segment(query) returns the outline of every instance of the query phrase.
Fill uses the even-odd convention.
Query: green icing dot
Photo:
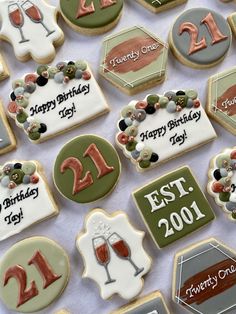
[[[223,155],[218,156],[216,160],[216,164],[218,168],[224,168],[226,166],[224,162],[226,161],[226,163],[230,164],[231,160],[229,155],[225,154],[221,154]]]
[[[219,199],[223,202],[228,202],[230,197],[230,193],[228,192],[220,192],[219,195]]]
[[[14,182],[18,185],[22,183],[24,175],[24,172],[20,169],[15,169],[11,172],[10,176],[10,180]]]
[[[30,139],[34,141],[39,139],[40,137],[40,133],[38,132],[30,132],[28,135]]]
[[[77,60],[79,61],[75,62],[75,66],[76,68],[82,70],[80,71],[85,71],[87,68],[87,63],[86,62],[82,60]]]
[[[37,74],[40,75],[44,72],[48,70],[48,66],[46,65],[41,65],[39,66],[38,66],[37,70]]]
[[[63,70],[64,75],[70,78],[71,79],[73,79],[75,77],[76,67],[73,65],[70,65],[66,66]]]
[[[148,160],[143,160],[139,162],[139,164],[140,168],[148,168],[150,166],[151,162]]]
[[[159,100],[159,96],[157,95],[149,95],[147,98],[147,100],[148,104],[152,105],[156,104]]]
[[[126,146],[127,151],[131,151],[130,152],[134,150],[135,150],[137,143],[138,142],[134,141],[132,142],[128,142],[126,145]]]
[[[159,98],[159,103],[161,107],[161,108],[165,108],[169,101],[169,99],[167,97],[163,96]]]
[[[22,171],[23,171],[25,175],[30,175],[34,174],[34,173],[36,170],[36,165],[32,162],[24,162],[22,166]]]
[[[22,124],[23,123],[27,120],[28,116],[25,112],[21,112],[23,113],[18,113],[16,116],[17,121]]]

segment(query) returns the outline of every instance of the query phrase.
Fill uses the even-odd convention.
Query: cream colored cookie
[[[83,277],[89,278],[95,281],[100,289],[100,294],[103,299],[109,299],[115,294],[119,294],[122,298],[130,300],[139,295],[143,288],[143,276],[151,269],[151,259],[144,249],[142,244],[144,236],[144,232],[136,230],[131,224],[126,214],[120,210],[110,215],[105,211],[101,209],[93,209],[87,216],[85,222],[85,228],[78,236],[76,240],[76,245],[83,258],[84,264],[84,268]]]
[[[0,53],[0,81],[6,79],[8,77],[9,77],[10,74],[7,66],[4,60],[2,55]]]
[[[36,161],[22,161],[15,160],[6,162],[4,165],[0,165],[0,219],[1,223],[0,230],[0,241],[18,233],[32,225],[54,216],[59,213],[58,209],[50,190],[41,165]]]
[[[60,310],[54,313],[57,314],[70,314],[70,312],[64,309]],[[78,314],[78,313],[77,312],[77,314]]]
[[[0,100],[0,155],[7,153],[11,151],[16,148],[16,140],[14,135],[12,131],[7,118],[1,102]]]
[[[43,0],[0,0],[0,18],[2,22],[2,25],[0,33],[0,38],[12,44],[16,58],[20,61],[24,62],[31,58],[38,63],[43,64],[51,62],[54,58],[56,53],[54,48],[64,43],[64,34],[57,24],[58,14],[58,10]]]
[[[17,126],[24,131],[31,142],[35,143],[39,143],[77,127],[82,124],[87,122],[109,112],[109,106],[86,61],[79,60],[74,62],[63,61],[58,63],[54,66],[40,65],[35,73],[28,73],[22,78],[13,81],[12,85],[13,89],[10,95],[10,102],[8,106],[8,113],[15,121]]]

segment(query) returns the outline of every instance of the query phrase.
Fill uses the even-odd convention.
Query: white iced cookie
[[[47,63],[53,60],[55,56],[55,46],[58,46],[62,44],[64,40],[64,35],[57,23],[57,18],[58,12],[56,8],[48,4],[43,0],[0,0],[0,18],[2,22],[2,27],[0,33],[0,38],[10,42],[13,46],[16,58],[21,61],[25,61],[31,58],[40,63]]]
[[[151,259],[145,251],[142,244],[144,232],[138,231],[131,225],[126,214],[121,211],[116,212],[109,216],[103,209],[95,209],[87,216],[85,226],[86,230],[78,236],[76,243],[78,249],[82,255],[85,267],[83,277],[91,278],[97,283],[100,288],[100,294],[103,299],[107,299],[115,294],[119,294],[123,299],[131,299],[135,297],[141,292],[143,285],[143,281],[142,277],[150,270],[151,264]]]
[[[58,214],[58,209],[52,196],[44,177],[40,164],[35,161],[18,161],[14,160],[6,163],[0,167],[0,241],[20,232],[31,225]]]
[[[1,81],[7,78],[8,76],[9,78],[9,71],[5,62],[1,54],[0,55],[0,81]]]

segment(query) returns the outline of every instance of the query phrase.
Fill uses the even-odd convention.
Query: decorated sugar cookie
[[[3,108],[1,102],[0,103],[0,155],[1,155],[10,151],[16,148],[16,141],[13,133],[10,126]]]
[[[209,180],[208,184],[207,189],[210,195],[214,197],[215,201],[228,215],[231,220],[236,221],[236,160],[236,147],[228,148],[214,157],[211,161],[209,170],[208,174]]]
[[[24,130],[30,141],[34,143],[39,143],[66,131],[76,127],[79,125],[108,112],[109,108],[102,92],[91,72],[91,71],[86,61],[78,60],[79,61],[60,62],[55,66],[50,66],[42,65],[38,66],[36,73],[28,73],[21,79],[13,81],[13,90],[10,95],[11,100],[8,106],[8,113],[15,121],[17,126]]]
[[[186,0],[137,0],[138,2],[146,8],[155,13],[161,12],[165,10],[170,9],[176,6],[184,3],[188,1]]]
[[[41,165],[35,161],[18,161],[14,160],[5,163],[4,165],[0,166],[0,219],[0,241],[20,232],[31,225],[58,214],[58,209],[45,179]]]
[[[172,158],[175,158],[187,151],[191,150],[212,140],[217,136],[201,104],[196,91],[189,89],[190,90],[169,91],[162,95],[153,94],[140,101],[134,100],[122,109],[121,113],[121,117],[118,123],[118,127],[119,131],[116,136],[116,141],[118,145],[123,151],[126,157],[130,159],[136,166],[137,170],[142,171],[152,168]]]
[[[202,227],[214,219],[214,214],[206,198],[189,168],[185,166],[169,173],[153,181],[133,192],[133,198],[154,241],[160,248],[164,247]]]
[[[60,310],[54,313],[57,314],[70,314],[70,312],[64,309]]]
[[[135,301],[129,304],[125,305],[119,309],[111,313],[112,314],[170,314],[166,304],[162,295],[159,291],[155,291],[150,294]]]
[[[79,203],[87,203],[95,201],[104,197],[113,190],[117,183],[120,175],[121,167],[118,155],[113,146],[107,140],[95,135],[83,135],[77,137],[66,143],[58,154],[54,166],[54,182],[59,192],[65,197]]]
[[[138,231],[131,225],[126,214],[120,210],[109,216],[103,209],[95,209],[86,217],[85,230],[77,237],[76,244],[84,260],[84,270],[83,277],[91,278],[97,283],[100,289],[100,294],[103,299],[107,299],[111,297],[115,294],[119,294],[123,299],[131,299],[135,297],[141,292],[143,285],[143,281],[142,277],[150,270],[151,264],[151,260],[144,249],[142,244],[144,232]]]
[[[195,8],[183,12],[176,20],[170,32],[169,38],[170,48],[177,59],[185,65],[198,69],[211,67],[222,61],[227,53],[231,44],[232,37],[230,28],[226,20],[218,13],[207,8]]]
[[[6,79],[8,76],[9,78],[9,71],[5,62],[1,54],[0,55],[0,81]]]
[[[62,15],[69,26],[76,31],[80,32],[87,35],[97,35],[108,31],[114,27],[118,22],[121,16],[123,7],[123,0],[93,0],[89,3],[85,0],[60,0],[60,6]]]
[[[103,43],[102,54],[100,65],[100,72],[102,76],[123,92],[132,95],[136,93],[152,87],[163,82],[165,79],[168,54],[168,45],[161,40],[154,34],[142,27],[135,26],[124,30],[114,35],[111,35],[106,38]]]
[[[197,313],[207,314],[234,313],[236,308],[235,300],[236,286],[236,252],[234,251],[224,244],[213,238],[200,242],[181,251],[175,257],[173,284],[173,300],[190,313],[196,314]]]
[[[70,272],[69,265],[69,260],[67,255],[63,248],[53,241],[44,237],[31,237],[18,242],[9,249],[2,258],[0,264],[0,296],[3,302],[9,310],[11,310],[23,313],[29,313],[38,311],[46,307],[50,304],[62,293],[66,286],[68,281]]]
[[[229,131],[235,135],[236,135],[236,112],[235,108],[236,100],[236,86],[235,82],[236,78],[236,67],[232,67],[232,68],[221,73],[211,76],[208,83],[208,103],[206,109],[209,116],[215,120]]]
[[[45,0],[0,0],[0,16],[2,23],[2,27],[0,33],[0,37],[13,45],[15,55],[18,60],[22,61],[26,61],[31,58],[33,59],[38,63],[42,64],[50,62],[55,58],[55,47],[61,45],[65,39],[62,31],[57,24],[57,18],[58,12],[56,8],[50,5]]]

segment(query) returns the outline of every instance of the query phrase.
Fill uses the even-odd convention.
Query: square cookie
[[[133,198],[154,241],[160,249],[200,228],[215,218],[214,214],[205,196],[201,190],[189,167],[185,166],[165,175],[153,181],[133,192]]]

